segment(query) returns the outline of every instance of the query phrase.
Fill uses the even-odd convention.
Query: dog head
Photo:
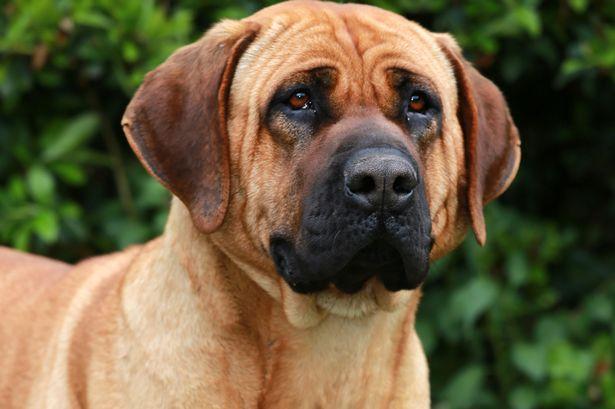
[[[130,143],[145,167],[185,205],[195,226],[235,259],[276,299],[314,300],[317,309],[351,315],[357,299],[371,293],[380,305],[397,290],[413,290],[425,280],[430,262],[457,246],[470,225],[481,245],[486,237],[482,206],[502,193],[515,177],[520,157],[518,135],[500,91],[466,62],[452,37],[428,31],[398,15],[374,7],[303,1],[293,1],[269,7],[242,21],[222,21],[198,41],[175,52],[166,62],[149,74],[128,107],[122,123]]]

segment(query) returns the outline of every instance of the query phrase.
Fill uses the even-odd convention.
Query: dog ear
[[[483,207],[506,190],[516,175],[520,160],[520,142],[517,129],[512,119],[506,102],[501,92],[491,81],[484,77],[462,57],[461,51],[455,40],[449,34],[436,34],[436,39],[449,61],[456,77],[458,92],[458,118],[464,135],[465,151],[465,162],[467,178],[467,203],[472,228],[479,244],[484,245],[486,238],[486,230],[483,212]]]
[[[230,183],[230,170],[226,121],[226,110],[230,87],[236,64],[243,52],[255,37],[259,27],[253,23],[225,21],[212,28],[199,40],[176,51],[162,64],[147,75],[126,109],[122,121],[123,129],[132,148],[146,169],[151,174],[186,205],[197,228],[206,233],[213,232],[222,224],[229,201]]]

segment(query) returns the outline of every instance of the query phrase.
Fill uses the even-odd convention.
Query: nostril
[[[351,192],[355,194],[367,194],[371,192],[376,188],[376,184],[372,176],[368,175],[358,175],[350,179],[348,187]]]
[[[393,184],[393,189],[396,194],[403,195],[410,194],[413,190],[416,185],[414,178],[405,175],[401,175],[396,177]]]

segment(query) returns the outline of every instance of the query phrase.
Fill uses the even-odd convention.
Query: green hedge
[[[511,190],[487,210],[489,239],[486,248],[479,248],[469,237],[459,250],[436,264],[427,282],[417,324],[430,361],[435,408],[615,408],[615,281],[615,233],[615,3],[611,1],[476,0],[468,3],[451,0],[380,0],[372,3],[403,14],[436,31],[453,32],[471,60],[504,90],[523,139],[523,158],[520,173]],[[169,200],[168,194],[142,170],[125,143],[119,124],[122,111],[146,72],[164,60],[175,48],[198,37],[209,24],[222,17],[241,18],[267,4],[254,1],[222,2],[210,0],[144,1],[138,0],[16,0],[0,7],[0,243],[71,261],[146,240],[162,231]]]

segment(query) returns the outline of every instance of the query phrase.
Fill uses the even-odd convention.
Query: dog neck
[[[351,388],[366,380],[361,368],[397,368],[404,359],[405,345],[409,342],[420,351],[420,345],[414,331],[414,317],[418,300],[418,292],[407,307],[387,312],[381,310],[353,319],[330,314],[309,328],[300,328],[289,321],[287,307],[269,294],[208,237],[195,229],[186,213],[175,205],[170,218],[170,227],[162,237],[147,244],[142,254],[133,264],[123,285],[122,305],[125,322],[134,338],[125,340],[125,346],[137,355],[133,367],[144,361],[156,371],[192,374],[192,383],[221,382],[203,371],[223,364],[229,380],[228,392],[244,399],[273,400],[289,404],[303,395],[303,386],[306,381],[325,395],[344,389],[339,383],[346,383]],[[181,376],[173,375],[166,379],[178,388],[197,387]],[[378,380],[387,388],[392,390],[388,380]],[[205,378],[195,377],[201,372]]]

